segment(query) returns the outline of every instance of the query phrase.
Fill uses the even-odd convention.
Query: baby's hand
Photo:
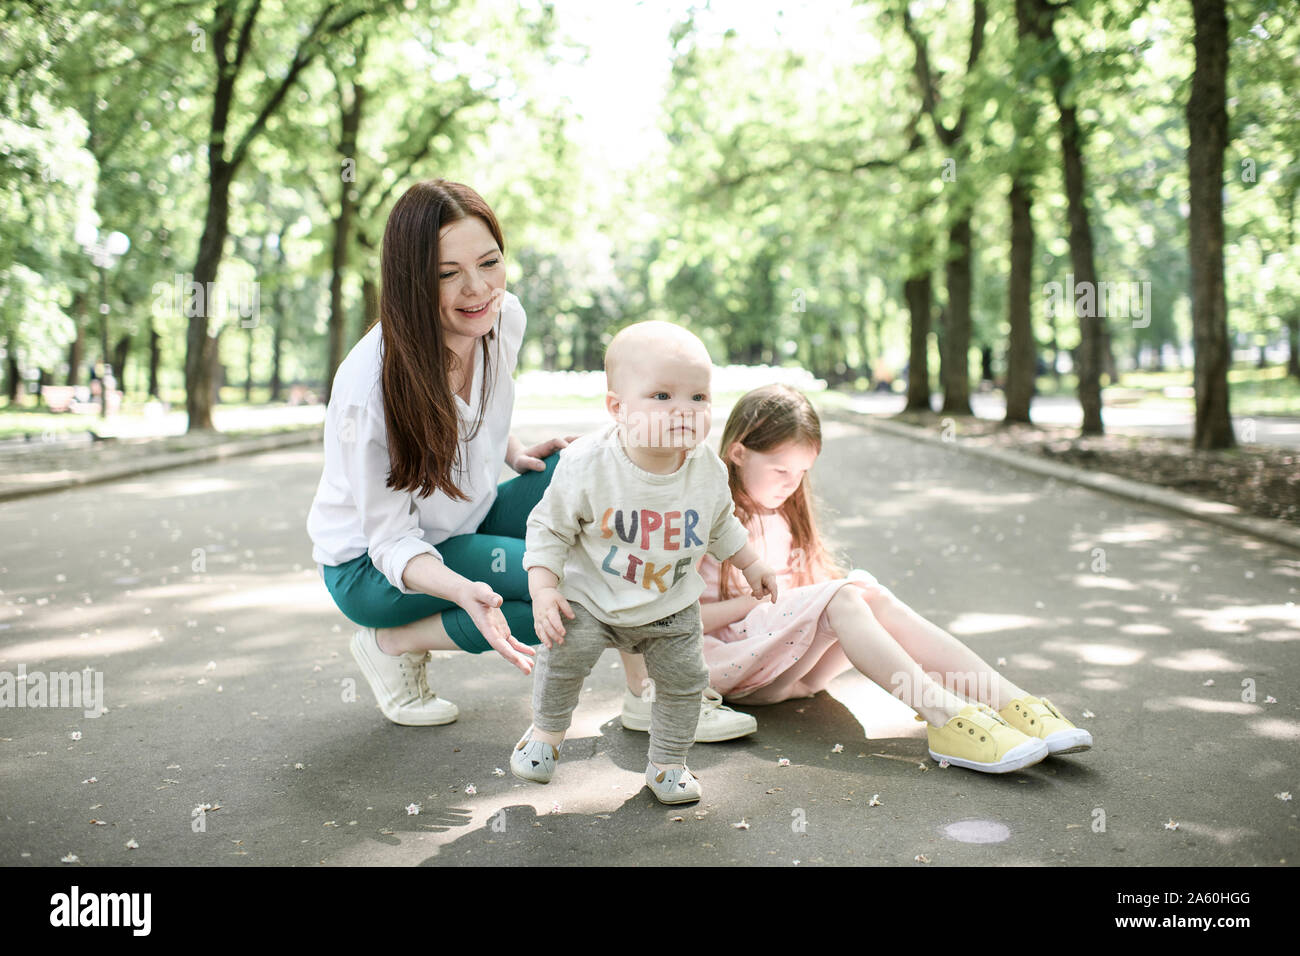
[[[761,559],[755,561],[744,569],[743,573],[751,588],[754,598],[761,599],[769,596],[772,603],[776,604],[777,594],[777,577],[775,571]]]
[[[565,632],[560,615],[561,610],[570,620],[574,619],[575,615],[567,601],[555,587],[541,589],[533,602],[535,632],[546,648],[550,649],[555,644],[562,643]]]

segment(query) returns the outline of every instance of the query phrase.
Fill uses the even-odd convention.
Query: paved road
[[[1103,407],[1102,416],[1106,431],[1120,434],[1143,435],[1190,440],[1194,431],[1194,413],[1177,408],[1154,405],[1128,406],[1117,404]],[[1269,444],[1300,449],[1300,419],[1276,416],[1233,416],[1235,434],[1240,444]],[[1082,422],[1082,411],[1077,399],[1070,396],[1039,396],[1034,399],[1030,414],[1036,424],[1079,427]],[[867,394],[854,397],[851,406],[854,410],[877,415],[895,415],[902,412],[907,401],[902,394]],[[1005,416],[1005,399],[1000,393],[977,393],[971,395],[972,410],[977,417],[1000,420]],[[942,408],[942,395],[935,395],[931,407]]]
[[[1099,742],[1093,750],[998,778],[931,764],[910,711],[855,674],[839,678],[828,695],[757,709],[760,732],[742,741],[696,747],[690,760],[707,789],[702,806],[672,811],[640,788],[647,738],[617,726],[622,677],[609,651],[591,676],[555,781],[545,788],[494,774],[528,720],[530,682],[497,657],[442,653],[432,667],[434,688],[460,705],[461,720],[444,728],[398,728],[380,716],[346,648],[350,631],[311,566],[304,520],[321,468],[321,453],[310,446],[0,504],[0,682],[23,666],[29,674],[92,668],[102,675],[107,713],[92,720],[76,707],[0,709],[0,864],[56,865],[69,852],[87,865],[412,864],[915,864],[918,853],[937,864],[1275,864],[1300,860],[1296,805],[1274,795],[1297,790],[1298,554],[1078,488],[850,425],[827,423],[825,451],[814,473],[834,542],[924,614],[954,631],[1014,679],[1085,720]],[[527,442],[592,427],[599,415],[553,425],[525,417],[516,430]],[[1243,681],[1253,682],[1255,701],[1243,703]]]

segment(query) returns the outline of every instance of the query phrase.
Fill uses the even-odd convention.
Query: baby
[[[614,422],[571,443],[562,451],[546,493],[528,519],[524,557],[539,647],[534,668],[533,723],[512,752],[510,764],[515,776],[544,783],[550,780],[583,683],[606,646],[644,655],[653,693],[647,785],[663,804],[699,801],[702,788],[684,763],[693,741],[708,673],[703,657],[699,597],[705,587],[697,567],[705,552],[740,568],[756,596],[776,599],[776,573],[761,560],[734,512],[725,466],[705,443],[711,424],[711,358],[700,339],[670,322],[648,321],[625,327],[612,340],[605,355],[606,406]]]

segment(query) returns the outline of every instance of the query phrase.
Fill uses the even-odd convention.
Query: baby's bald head
[[[608,390],[621,394],[627,390],[639,370],[644,369],[650,360],[668,359],[685,364],[700,366],[711,371],[712,361],[702,341],[690,331],[668,322],[654,320],[636,323],[619,331],[607,347],[605,355],[605,368]]]
[[[606,350],[606,409],[619,424],[627,447],[669,449],[678,452],[694,447],[705,440],[711,427],[711,395],[712,361],[700,338],[682,327],[660,321],[639,322],[619,331]]]

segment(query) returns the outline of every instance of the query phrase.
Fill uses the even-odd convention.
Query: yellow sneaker
[[[1062,715],[1047,699],[1029,695],[1012,701],[1000,712],[1000,716],[1013,726],[1028,736],[1043,740],[1052,754],[1074,753],[1089,750],[1093,742],[1090,732],[1076,726]],[[985,707],[991,714],[993,709]]]
[[[1045,758],[1049,752],[1045,743],[1018,730],[996,713],[975,704],[969,704],[940,728],[927,724],[930,756],[935,760],[978,771],[992,773],[1004,773],[1035,764]]]

